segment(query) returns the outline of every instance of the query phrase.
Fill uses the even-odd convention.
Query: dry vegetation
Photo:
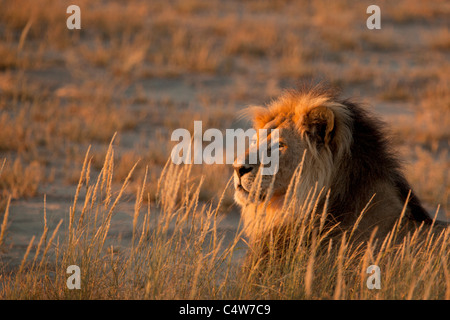
[[[316,216],[306,208],[297,210],[306,217],[300,227],[307,241],[289,249],[293,253],[281,264],[271,260],[266,271],[259,269],[257,261],[242,269],[240,257],[247,250],[238,226],[222,228],[220,222],[236,212],[229,183],[231,168],[225,165],[181,167],[165,166],[171,150],[170,133],[180,127],[192,130],[194,120],[202,120],[204,129],[248,126],[236,117],[238,110],[248,105],[266,102],[286,88],[294,87],[299,81],[324,80],[343,88],[344,96],[354,96],[374,107],[390,125],[395,145],[406,160],[405,175],[433,213],[439,204],[443,216],[450,211],[450,55],[448,23],[450,4],[445,1],[334,1],[223,1],[181,0],[159,1],[76,1],[82,12],[82,31],[66,29],[66,4],[61,1],[0,1],[0,222],[0,298],[229,298],[450,299],[448,233],[426,237],[414,234],[395,245],[390,241],[377,253],[372,244],[357,246],[345,236],[330,246],[323,234],[310,230]],[[365,289],[365,265],[380,264],[384,277],[381,291]],[[83,270],[82,291],[67,290],[65,269],[75,263]],[[366,29],[366,7],[371,4],[381,5],[382,30]]]
[[[338,237],[328,237],[336,226],[324,228],[327,211],[317,212],[317,200],[322,190],[311,190],[311,196],[302,204],[293,192],[285,207],[301,217],[288,233],[293,236],[286,243],[284,260],[278,257],[278,243],[286,237],[286,233],[274,234],[264,248],[253,247],[255,254],[241,264],[241,259],[235,257],[243,247],[242,232],[237,229],[234,234],[227,234],[219,229],[220,218],[219,211],[224,194],[217,205],[204,204],[199,199],[203,181],[191,183],[191,166],[178,166],[167,163],[158,182],[156,212],[143,202],[149,196],[145,188],[147,171],[136,194],[130,239],[126,247],[117,239],[110,237],[111,220],[128,184],[135,167],[131,169],[117,193],[113,191],[114,150],[111,145],[106,154],[104,164],[98,177],[91,177],[89,151],[86,155],[76,192],[62,235],[57,236],[63,220],[51,231],[47,224],[44,201],[44,228],[39,240],[32,237],[18,269],[11,273],[4,273],[1,279],[1,298],[18,299],[239,299],[312,299],[316,298],[351,299],[450,299],[449,250],[449,229],[432,231],[421,227],[403,239],[399,238],[402,222],[401,218],[384,240],[371,238],[367,244],[352,242],[353,230]],[[382,266],[384,275],[382,289],[373,291],[367,290],[365,269],[372,264]],[[82,271],[81,290],[69,290],[66,285],[67,277],[64,271],[68,265],[78,265]],[[1,229],[0,240],[2,245],[8,217],[9,203]],[[295,185],[301,177],[299,169],[291,184]],[[257,253],[259,249],[268,251],[264,259]],[[82,195],[85,201],[78,201]]]

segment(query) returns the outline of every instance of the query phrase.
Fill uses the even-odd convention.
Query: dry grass
[[[447,3],[440,1],[434,1],[426,4],[422,2],[399,1],[395,6],[390,6],[388,11],[386,9],[388,19],[392,19],[396,22],[400,23],[404,23],[423,22],[429,19],[436,19],[444,17],[450,12],[450,7]]]
[[[39,185],[44,178],[43,176],[42,167],[37,161],[32,162],[28,165],[24,165],[21,159],[17,158],[12,165],[4,160],[1,166],[0,175],[0,208],[3,210],[10,199],[17,199],[35,196]]]
[[[437,50],[448,51],[450,48],[450,32],[448,28],[443,28],[439,30],[438,31],[438,32],[432,36],[429,43],[430,47]]]
[[[450,281],[448,266],[449,252],[449,230],[434,233],[419,229],[403,239],[398,238],[402,218],[385,239],[372,238],[366,243],[353,242],[353,230],[331,239],[327,236],[334,227],[323,227],[327,211],[316,212],[318,198],[323,191],[313,190],[306,202],[301,205],[294,192],[285,205],[287,211],[294,211],[300,218],[283,234],[274,233],[264,248],[267,253],[262,262],[257,247],[252,247],[252,254],[242,268],[234,256],[242,244],[239,230],[227,243],[219,228],[221,200],[215,207],[198,202],[203,180],[191,184],[190,166],[175,166],[168,163],[160,177],[157,193],[157,211],[143,205],[148,192],[145,188],[147,170],[136,194],[134,216],[129,218],[132,225],[131,241],[126,249],[117,238],[108,235],[116,207],[120,202],[135,167],[131,168],[120,189],[114,190],[112,183],[114,150],[110,145],[101,172],[97,177],[91,177],[89,151],[86,155],[75,196],[65,223],[59,222],[54,229],[50,230],[45,219],[44,229],[37,244],[31,238],[18,271],[2,273],[0,295],[2,299],[235,299],[297,299],[301,298],[352,299],[449,299]],[[365,271],[370,264],[381,266],[382,282],[380,290],[368,290],[365,284],[367,277]],[[78,265],[81,270],[81,290],[69,290],[66,285],[68,265]],[[278,248],[280,240],[284,242],[284,259],[280,260]],[[6,213],[2,226],[0,240],[1,244],[8,217]],[[301,175],[298,170],[291,184],[294,185]],[[77,201],[83,194],[84,202]],[[289,241],[283,241],[288,233]]]
[[[430,144],[442,141],[447,141],[447,145],[450,138],[450,77],[447,76],[434,83],[428,85],[423,92],[421,101],[417,115],[417,121],[422,124],[425,129],[422,136],[418,137],[417,138]]]
[[[409,164],[406,169],[407,176],[414,185],[417,191],[425,202],[430,203],[434,201],[439,204],[440,204],[445,213],[450,211],[450,185],[449,178],[450,166],[448,160],[448,151],[444,150],[437,154],[437,156],[433,153],[417,147],[413,155],[416,159],[413,163]]]

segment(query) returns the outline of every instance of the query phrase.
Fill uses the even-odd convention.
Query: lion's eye
[[[257,143],[257,138],[252,138],[250,142],[251,147],[252,146],[255,146]]]
[[[272,146],[272,150],[273,149],[283,150],[286,146],[286,144],[280,141],[279,142],[275,142]]]

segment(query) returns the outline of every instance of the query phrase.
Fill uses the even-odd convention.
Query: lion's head
[[[345,106],[334,101],[331,93],[312,91],[305,93],[294,91],[288,91],[278,99],[274,101],[267,107],[250,107],[246,113],[251,116],[256,130],[261,129],[278,129],[278,136],[275,140],[270,133],[264,142],[256,135],[253,142],[243,155],[234,162],[235,201],[243,207],[247,201],[249,193],[257,179],[260,162],[251,165],[249,159],[253,153],[258,153],[261,144],[269,146],[269,152],[279,152],[279,167],[275,176],[267,175],[262,175],[259,183],[261,195],[264,196],[273,183],[272,198],[278,200],[284,196],[296,169],[302,160],[303,155],[306,151],[304,166],[304,179],[309,186],[317,182],[323,187],[328,185],[333,174],[333,169],[338,161],[348,152],[351,142],[351,121],[348,111]]]
[[[252,188],[258,186],[259,200],[264,199],[269,192],[271,196],[269,202],[268,210],[275,210],[280,208],[295,172],[304,156],[301,182],[299,187],[305,191],[300,193],[300,197],[306,197],[309,190],[317,184],[319,188],[328,188],[341,162],[349,152],[352,141],[351,127],[352,121],[349,111],[345,106],[335,101],[333,93],[318,90],[311,90],[306,92],[296,91],[289,91],[266,107],[251,107],[246,110],[246,114],[252,118],[255,129],[267,129],[269,133],[266,139],[261,139],[257,134],[247,151],[235,160],[234,168],[235,201],[243,207],[244,223],[248,226],[256,217],[245,211],[255,211],[255,200],[249,198]],[[249,160],[253,153],[258,153],[261,145],[269,146],[269,152],[279,152],[278,170],[274,176],[260,174],[260,162],[251,165]],[[272,129],[279,129],[276,139],[270,133]]]

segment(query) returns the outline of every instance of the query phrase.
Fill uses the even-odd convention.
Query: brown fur
[[[369,200],[374,197],[358,226],[357,233],[362,239],[368,237],[376,226],[378,236],[384,236],[390,231],[401,214],[403,207],[411,188],[401,172],[399,162],[391,149],[383,131],[383,124],[361,106],[348,100],[339,100],[337,95],[320,87],[306,90],[288,91],[266,107],[251,107],[246,112],[253,120],[255,129],[266,128],[276,128],[280,130],[280,151],[279,170],[275,177],[258,175],[259,164],[251,165],[246,160],[244,165],[239,165],[235,161],[235,198],[237,203],[242,206],[242,214],[247,234],[251,242],[264,237],[275,229],[282,228],[286,221],[295,221],[296,217],[287,217],[281,210],[288,187],[305,150],[306,154],[297,194],[301,200],[306,200],[308,192],[317,184],[319,189],[331,189],[328,207],[330,222],[339,223],[341,230],[351,229]],[[432,221],[412,190],[405,212],[405,220],[412,228],[423,222],[428,224]],[[248,198],[256,184],[260,185],[260,195],[265,195],[272,189],[272,196],[266,205]],[[243,157],[247,160],[251,152],[257,152],[257,145],[248,149]]]

